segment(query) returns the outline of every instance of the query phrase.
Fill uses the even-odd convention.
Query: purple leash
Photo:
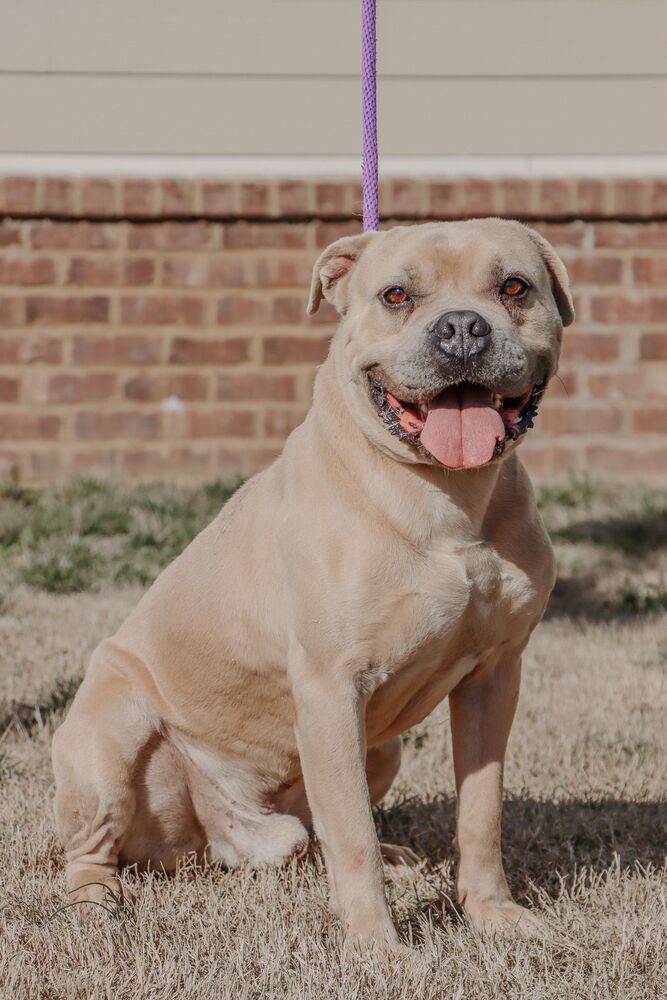
[[[377,230],[379,226],[378,193],[378,155],[377,132],[376,81],[376,0],[361,0],[361,27],[362,31],[361,72],[363,123],[363,150],[362,173],[363,205],[363,230]]]

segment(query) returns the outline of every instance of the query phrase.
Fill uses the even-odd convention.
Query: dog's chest
[[[543,599],[527,575],[519,567],[504,560],[492,545],[482,542],[454,549],[445,545],[434,549],[413,574],[410,587],[405,586],[401,600],[394,603],[386,619],[387,627],[373,657],[375,668],[369,671],[368,686],[373,693],[369,707],[371,730],[389,731],[398,719],[398,730],[412,725],[429,713],[478,662],[500,648],[517,641],[528,633],[539,616]]]

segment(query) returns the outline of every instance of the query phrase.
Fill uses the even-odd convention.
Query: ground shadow
[[[563,527],[552,529],[550,532],[553,542],[564,541],[572,544],[591,543],[630,557],[640,557],[648,553],[667,546],[667,509],[650,508],[643,511],[577,521]]]
[[[667,800],[636,802],[617,799],[550,801],[516,797],[505,802],[503,810],[503,854],[511,888],[517,897],[534,897],[536,887],[555,897],[561,889],[561,877],[571,875],[583,866],[602,872],[619,863],[623,867],[661,865],[665,863],[667,832]],[[411,799],[377,812],[380,839],[408,845],[429,863],[436,864],[452,858],[455,827],[455,800],[447,795],[428,801]]]

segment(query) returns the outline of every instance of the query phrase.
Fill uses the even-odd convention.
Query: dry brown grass
[[[635,589],[664,578],[664,546],[654,536],[649,557],[617,548],[567,540],[558,544],[565,582],[548,618],[536,632],[526,656],[521,700],[508,754],[504,848],[509,877],[517,899],[542,910],[549,929],[543,941],[483,940],[465,926],[453,901],[453,784],[446,705],[408,735],[400,777],[377,821],[384,837],[409,843],[425,860],[415,879],[404,878],[388,883],[395,914],[411,952],[389,960],[345,954],[337,922],[327,914],[325,881],[317,852],[281,871],[198,870],[188,865],[175,877],[125,875],[135,899],[128,905],[68,907],[62,879],[62,854],[54,837],[49,743],[71,686],[66,682],[81,675],[90,648],[120,620],[137,599],[138,589],[111,589],[92,594],[54,596],[19,587],[6,589],[0,613],[0,721],[9,722],[0,741],[0,996],[16,998],[313,998],[538,998],[639,1000],[667,997],[667,909],[665,897],[665,710],[667,683],[667,632],[663,614],[619,616],[619,604],[604,605],[605,587]],[[596,601],[580,584],[589,572],[596,576]],[[552,527],[572,522],[558,507]],[[594,521],[599,515],[587,511],[579,519]]]

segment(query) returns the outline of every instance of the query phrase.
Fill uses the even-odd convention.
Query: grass
[[[213,517],[237,487],[237,483],[214,482],[198,488],[176,490],[163,486],[142,486],[124,489],[91,479],[77,479],[40,491],[21,488],[15,480],[0,486],[0,566],[6,577],[50,593],[71,593],[95,589],[106,583],[149,583]]]
[[[154,872],[124,876],[132,898],[106,900],[104,907],[70,906],[62,882],[62,855],[53,830],[49,740],[75,692],[92,647],[125,617],[149,580],[214,513],[232,489],[221,484],[197,490],[144,487],[121,490],[85,480],[38,493],[6,483],[0,503],[1,569],[0,636],[0,998],[151,1000],[165,997],[313,1000],[372,998],[583,1000],[664,998],[667,979],[665,744],[664,710],[667,675],[664,508],[658,496],[581,482],[542,489],[539,504],[555,543],[562,578],[548,614],[526,652],[521,699],[507,759],[503,852],[516,899],[541,910],[549,929],[543,940],[481,939],[466,926],[454,898],[453,839],[455,808],[447,704],[404,736],[404,761],[396,784],[375,818],[382,837],[409,844],[424,860],[416,876],[387,882],[394,913],[410,952],[388,963],[372,955],[359,958],[343,951],[338,923],[328,915],[321,858],[316,850],[281,871],[226,871],[186,863],[173,879]],[[618,543],[617,521],[632,523],[641,522]],[[77,545],[91,555],[70,556]]]

